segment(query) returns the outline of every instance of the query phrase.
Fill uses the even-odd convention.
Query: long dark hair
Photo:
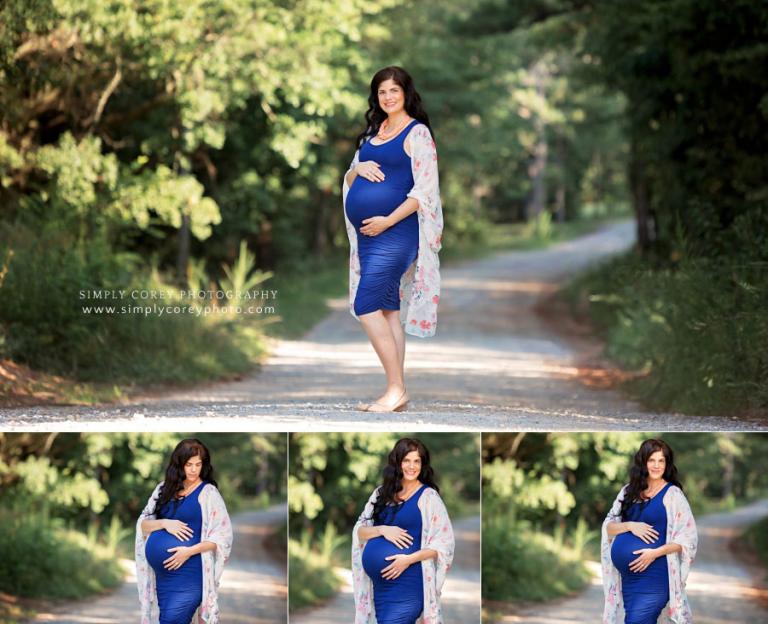
[[[664,480],[682,489],[678,476],[678,472],[674,462],[674,455],[670,446],[661,439],[647,439],[641,445],[634,457],[629,474],[630,479],[621,506],[621,517],[624,522],[627,518],[628,511],[632,504],[641,500],[641,494],[648,488],[648,476],[647,463],[652,454],[658,451],[662,452],[665,458],[665,470],[663,476]]]
[[[162,509],[170,501],[176,497],[177,493],[184,489],[183,482],[185,478],[184,466],[191,458],[199,456],[203,463],[200,475],[201,481],[210,483],[218,487],[213,475],[214,471],[210,459],[210,454],[206,446],[199,439],[183,439],[176,447],[172,453],[165,474],[165,478],[159,492],[155,507],[155,514],[157,518],[162,518]]]
[[[402,68],[397,66],[389,66],[378,71],[373,77],[370,84],[370,92],[368,100],[369,108],[365,114],[366,128],[356,139],[356,147],[360,147],[367,137],[375,135],[388,115],[380,106],[378,100],[378,89],[380,84],[386,80],[391,79],[404,90],[404,109],[413,118],[427,126],[434,140],[434,134],[427,114],[423,107],[421,98],[414,86],[412,77]]]
[[[383,470],[383,484],[379,487],[377,500],[374,505],[372,517],[375,521],[379,520],[387,505],[397,503],[396,495],[401,490],[403,475],[401,465],[406,455],[413,451],[418,451],[421,461],[421,470],[417,480],[438,492],[439,492],[433,469],[430,464],[430,458],[429,451],[420,440],[413,438],[402,438],[397,442],[388,456],[388,461]]]

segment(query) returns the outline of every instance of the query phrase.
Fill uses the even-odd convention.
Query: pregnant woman
[[[413,624],[418,621],[427,624],[441,624],[442,620],[439,598],[442,585],[453,558],[454,538],[449,516],[438,492],[426,447],[418,439],[404,438],[397,442],[388,457],[388,462],[383,472],[383,484],[374,491],[353,530],[352,560],[354,593],[356,609],[355,624]]]
[[[213,477],[213,470],[208,449],[198,439],[185,439],[178,444],[172,454],[167,467],[164,481],[156,487],[137,523],[136,549],[137,582],[142,610],[142,624],[190,624],[197,612],[201,621],[211,624],[219,622],[217,590],[224,563],[229,557],[232,541],[232,530],[226,508]]]
[[[345,221],[350,244],[350,310],[361,322],[386,374],[387,384],[385,392],[376,401],[358,406],[364,411],[387,412],[405,410],[409,399],[404,379],[405,333],[423,337],[435,335],[440,287],[438,252],[440,248],[443,223],[435,145],[429,120],[409,74],[399,67],[387,67],[376,73],[372,80],[365,130],[357,139],[357,150],[343,181],[343,194]]]
[[[604,624],[614,624],[622,621],[620,615],[623,607],[625,624],[655,624],[659,621],[686,624],[693,621],[685,590],[685,582],[697,549],[697,533],[694,519],[678,478],[671,448],[663,440],[650,439],[643,442],[635,456],[629,475],[629,483],[622,488],[603,524],[601,546],[605,602],[603,620]]]

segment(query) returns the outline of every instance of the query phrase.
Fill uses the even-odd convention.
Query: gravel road
[[[332,301],[333,312],[300,340],[276,340],[263,369],[235,382],[217,383],[133,398],[129,404],[104,406],[28,407],[0,410],[1,426],[7,430],[158,430],[294,431],[354,429],[364,425],[367,430],[514,430],[519,431],[586,430],[768,430],[767,421],[744,421],[729,417],[700,417],[650,412],[615,391],[582,384],[585,351],[595,352],[596,342],[563,338],[534,311],[537,304],[568,277],[601,260],[626,250],[634,243],[634,225],[624,222],[606,226],[591,234],[541,250],[504,252],[485,259],[462,262],[444,269],[438,333],[432,340],[409,337],[406,356],[407,382],[412,400],[408,410],[398,414],[369,414],[355,410],[357,401],[373,399],[384,385],[380,365],[358,322],[348,314],[345,300]]]

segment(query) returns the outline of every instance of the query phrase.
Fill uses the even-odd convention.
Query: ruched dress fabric
[[[662,498],[671,484],[667,483],[650,501],[636,502],[630,507],[627,513],[626,521],[643,522],[652,526],[660,534],[653,543],[646,543],[629,531],[616,536],[611,549],[611,560],[621,576],[622,594],[625,612],[624,624],[655,624],[669,599],[669,574],[666,556],[659,557],[642,572],[632,572],[628,565],[638,557],[633,551],[648,548],[657,548],[666,544],[667,524],[667,515]]]
[[[424,599],[423,590],[422,567],[420,562],[411,565],[397,578],[388,580],[382,577],[381,570],[393,563],[385,557],[397,554],[409,554],[421,550],[422,518],[417,502],[427,486],[423,485],[408,500],[400,504],[387,507],[379,520],[374,522],[374,526],[387,525],[405,529],[414,539],[409,547],[401,549],[383,537],[373,538],[366,543],[362,556],[363,568],[373,583],[373,596],[377,624],[414,624],[423,611]]]
[[[193,546],[200,543],[202,531],[202,512],[198,497],[205,483],[198,486],[193,492],[181,499],[171,500],[161,510],[161,518],[181,520],[193,530],[193,536],[188,540],[182,541],[165,530],[152,531],[146,543],[145,552],[148,563],[155,572],[160,624],[189,624],[202,601],[203,585],[202,559],[200,554],[193,555],[177,570],[168,570],[163,567],[163,561],[173,555],[167,549],[179,546]]]
[[[417,258],[419,246],[419,223],[416,211],[376,236],[370,236],[360,233],[363,220],[375,216],[388,216],[404,202],[414,185],[410,156],[404,151],[404,142],[409,130],[418,120],[413,120],[395,138],[375,146],[369,139],[360,149],[360,161],[373,161],[378,163],[385,177],[383,181],[375,182],[358,175],[353,182],[346,199],[347,217],[353,226],[357,235],[360,270],[360,280],[354,302],[354,313],[360,315],[379,310],[400,310],[400,279]]]

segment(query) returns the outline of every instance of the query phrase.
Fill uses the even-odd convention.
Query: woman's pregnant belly
[[[404,202],[410,189],[397,186],[385,179],[383,182],[372,182],[359,176],[354,181],[347,196],[346,207],[347,217],[356,229],[360,228],[364,219],[376,216],[387,216]]]
[[[164,530],[159,530],[151,533],[145,545],[145,555],[150,566],[157,572],[163,572],[163,562],[174,554],[167,549],[179,546],[194,546],[197,542],[193,540],[182,541],[171,534]]]
[[[660,536],[657,540],[649,544],[644,542],[638,537],[631,533],[627,532],[618,535],[615,539],[611,549],[611,558],[614,565],[621,574],[638,574],[629,569],[630,563],[637,559],[639,555],[634,553],[634,551],[646,548],[655,548],[665,544],[665,539]],[[657,567],[660,565],[666,566],[666,562],[665,557],[659,557],[644,571],[647,572],[653,567]]]
[[[407,548],[403,549],[399,548],[394,544],[383,537],[376,537],[367,542],[363,551],[362,560],[363,566],[366,573],[374,582],[384,580],[381,575],[381,571],[393,562],[385,558],[397,554],[409,554],[419,549],[413,544]],[[415,566],[409,566],[409,570]]]

